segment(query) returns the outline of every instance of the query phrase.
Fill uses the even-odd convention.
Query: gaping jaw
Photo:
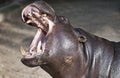
[[[29,52],[25,52],[23,48],[21,48],[21,53],[22,53],[24,57],[23,56],[22,62],[26,65],[31,67],[39,65],[42,63],[44,64],[46,62],[42,62],[45,60],[43,59],[42,60],[41,62],[41,58],[46,58],[44,56],[47,54],[44,54],[45,48],[45,40],[44,40],[46,36],[50,34],[52,31],[52,29],[54,25],[55,14],[53,9],[47,4],[43,2],[36,2],[38,3],[33,3],[25,7],[22,12],[22,19],[26,24],[37,27],[38,29],[38,31],[32,42],[28,51]],[[45,55],[43,56],[41,57],[41,55]],[[39,5],[37,4],[40,3]]]

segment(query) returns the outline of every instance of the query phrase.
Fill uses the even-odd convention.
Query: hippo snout
[[[27,66],[32,67],[41,66],[39,65],[47,64],[47,57],[49,56],[45,55],[41,55],[36,53],[37,54],[33,54],[33,55],[28,53],[28,54],[25,55],[21,60],[22,63]]]

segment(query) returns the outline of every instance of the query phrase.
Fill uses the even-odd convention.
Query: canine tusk
[[[50,26],[54,26],[55,25],[54,22],[53,22],[49,19],[46,17],[43,18],[43,19],[48,21],[48,22]]]
[[[37,53],[41,52],[41,48],[40,50],[42,44],[41,41],[38,43],[37,49]]]
[[[26,22],[28,24],[32,22],[33,21],[29,20]]]
[[[20,50],[21,53],[24,57],[26,54],[26,52],[22,46],[21,45]]]
[[[46,17],[42,18],[47,21],[49,25],[49,30],[47,34],[47,35],[52,32],[53,25],[54,26],[55,26],[54,22],[53,22],[49,19]]]

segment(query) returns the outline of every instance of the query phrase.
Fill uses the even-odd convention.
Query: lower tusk
[[[21,45],[20,50],[21,53],[24,57],[26,54],[26,52],[22,46]]]

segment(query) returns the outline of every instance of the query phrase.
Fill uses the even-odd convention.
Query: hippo
[[[21,60],[21,62],[25,65],[29,67],[34,67],[39,66],[54,78],[120,78],[120,42],[109,41],[109,40],[99,37],[87,32],[80,28],[74,28],[67,17],[57,15],[54,10],[50,5],[43,1],[36,1],[26,6],[22,11],[22,18],[23,22],[29,25],[37,28],[37,32],[32,41],[27,51],[25,51],[21,46],[21,52],[23,56]]]

